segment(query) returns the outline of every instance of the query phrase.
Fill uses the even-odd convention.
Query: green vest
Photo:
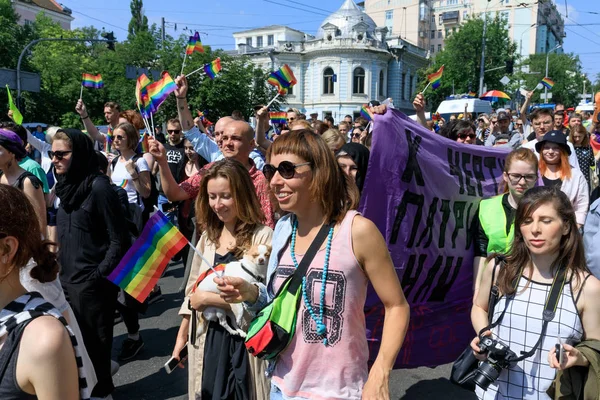
[[[507,237],[506,232],[506,215],[501,201],[504,195],[500,195],[481,201],[479,207],[479,220],[482,227],[488,238],[487,254],[496,253],[506,254],[509,250],[514,237],[514,220]]]

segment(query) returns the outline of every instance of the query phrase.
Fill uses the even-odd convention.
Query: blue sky
[[[202,42],[216,48],[233,49],[233,32],[273,24],[285,25],[311,34],[315,33],[323,19],[330,13],[338,9],[344,0],[229,0],[205,1],[179,0],[171,2],[155,0],[144,0],[145,13],[151,23],[159,25],[163,16],[167,22],[167,32],[174,36],[196,30],[202,33]],[[600,8],[597,0],[557,0],[557,5],[563,14],[566,35],[564,47],[566,52],[572,52],[580,56],[584,71],[592,81],[597,81],[596,77],[600,70]],[[66,6],[72,9],[75,20],[72,27],[91,26],[113,31],[118,40],[124,40],[127,35],[127,27],[130,19],[129,0],[59,0]],[[175,32],[175,22],[178,28]]]

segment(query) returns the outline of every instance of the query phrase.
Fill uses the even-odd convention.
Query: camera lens
[[[488,362],[483,362],[477,370],[477,374],[475,375],[474,380],[475,384],[481,388],[482,390],[486,391],[490,384],[494,382],[499,376],[501,369],[493,365]]]

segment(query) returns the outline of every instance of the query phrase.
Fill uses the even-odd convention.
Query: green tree
[[[10,0],[0,0],[0,31],[0,47],[2,54],[0,58],[0,67],[16,69],[18,58],[24,47],[32,40],[36,38],[36,33],[32,25],[26,25],[22,26],[18,24],[19,19],[19,15],[15,13]]]
[[[148,21],[147,17],[143,13],[143,0],[131,0],[130,7],[132,17],[129,23],[128,28],[128,39],[130,40],[138,34],[142,32],[148,32]]]
[[[440,102],[453,93],[459,94],[471,91],[477,92],[479,87],[479,75],[484,21],[474,16],[462,25],[445,40],[445,48],[436,54],[433,64],[428,68],[419,72],[419,91],[427,85],[427,75],[435,72],[443,65],[445,65],[440,87],[435,90],[429,88],[425,93],[426,100],[433,111]],[[484,65],[486,70],[505,66],[507,60],[516,58],[516,45],[509,37],[506,21],[499,16],[487,21],[485,61]],[[503,89],[499,81],[507,72],[502,68],[484,73],[484,85],[489,89]]]
[[[579,57],[573,54],[557,54],[551,53],[548,59],[548,77],[554,81],[555,85],[547,92],[552,93],[552,98],[548,101],[551,103],[562,103],[568,106],[574,106],[580,102],[579,96],[583,91],[583,82],[586,81],[586,87],[590,87],[591,83],[583,73]],[[521,79],[524,87],[530,90],[536,87],[545,75],[546,61],[546,54],[535,54],[524,60],[523,65],[528,67],[529,73],[518,73]],[[535,91],[531,102],[545,102],[540,96],[545,91],[542,89]]]

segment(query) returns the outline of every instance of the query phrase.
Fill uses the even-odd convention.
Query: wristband
[[[186,97],[184,96],[176,96],[177,99],[186,99]]]
[[[89,119],[89,115],[84,116],[86,117],[82,117],[82,119]]]

